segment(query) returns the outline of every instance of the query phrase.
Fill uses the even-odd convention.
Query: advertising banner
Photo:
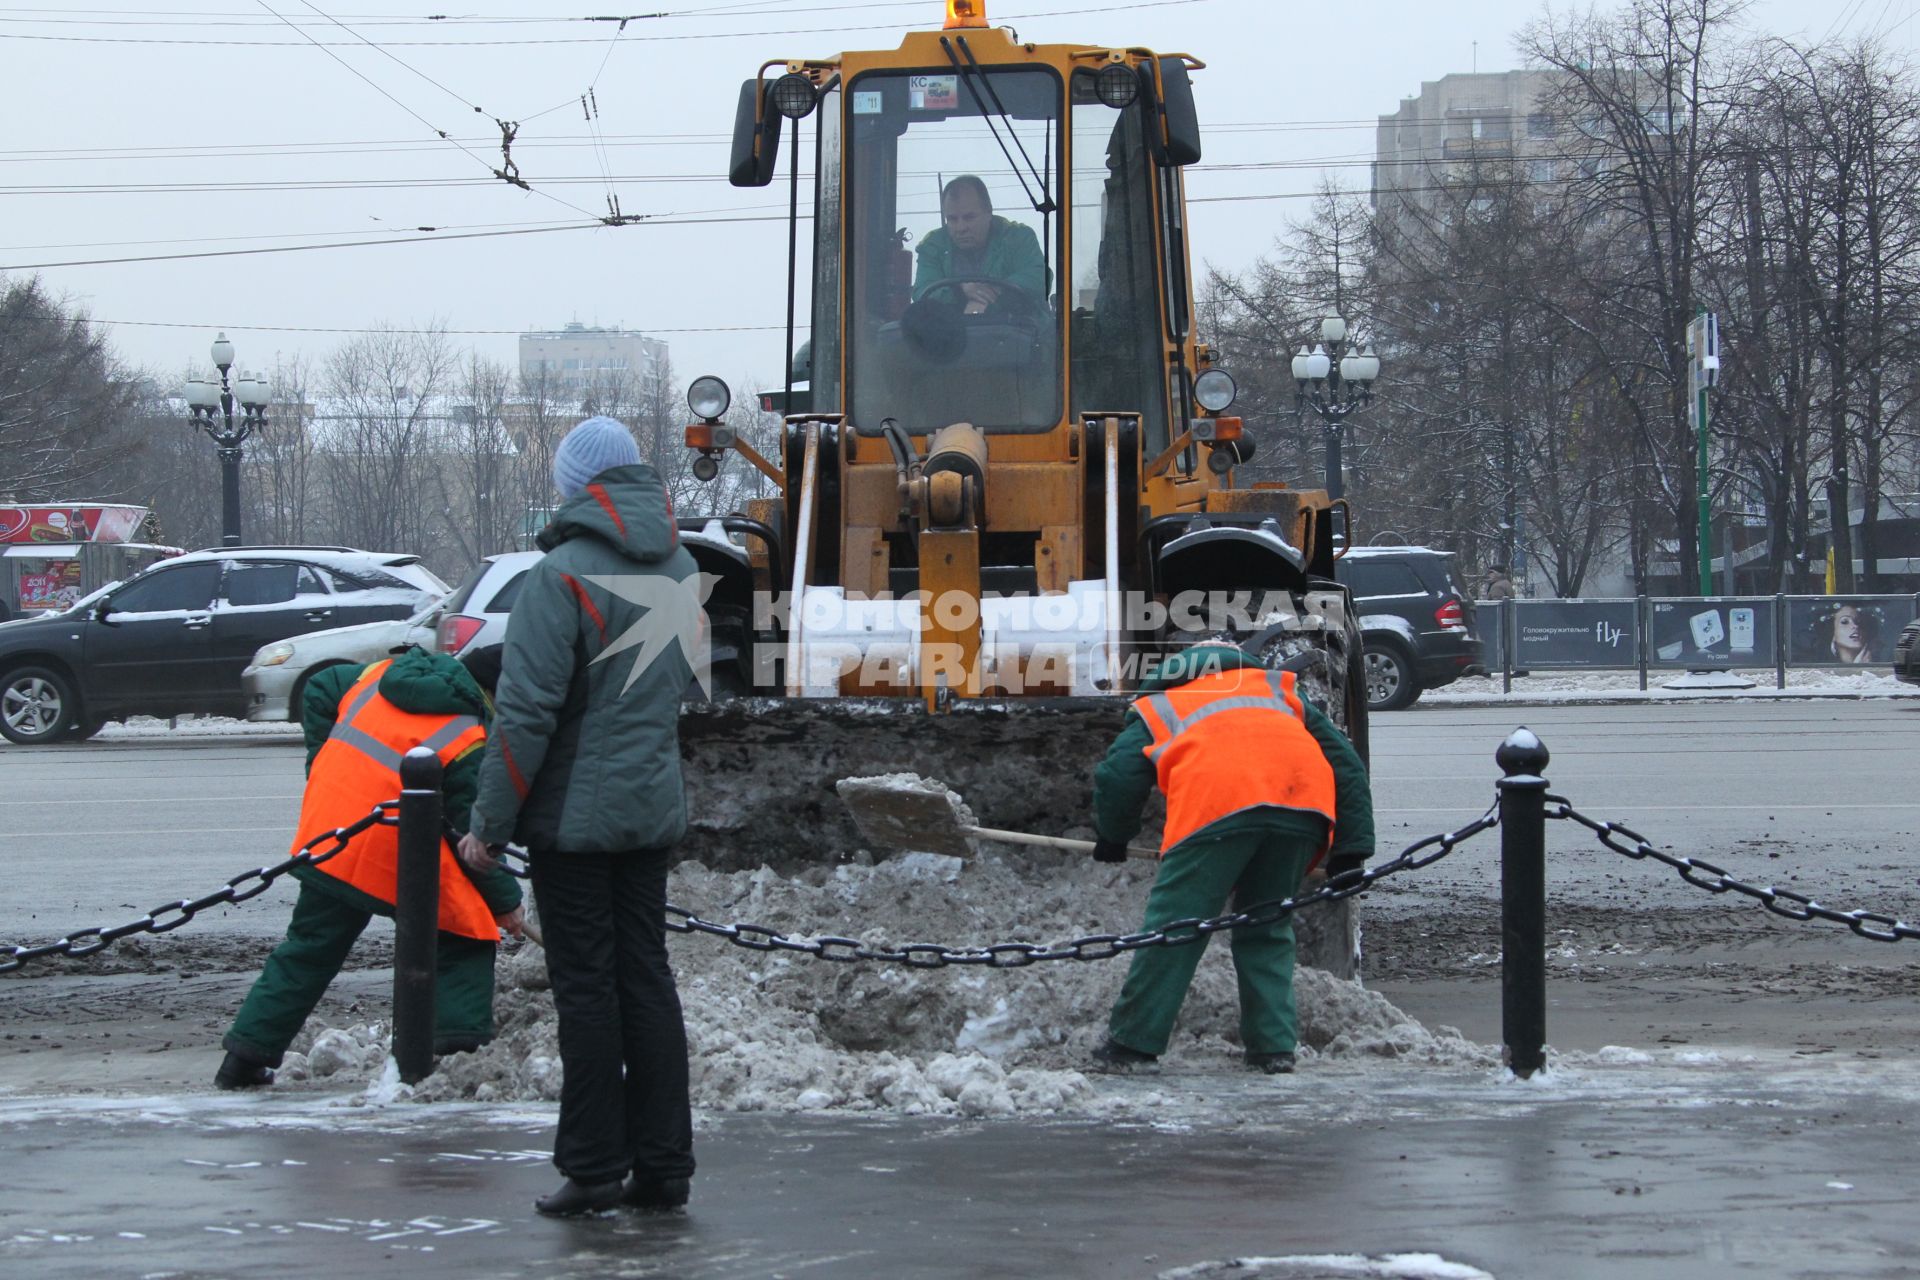
[[[86,542],[127,542],[134,538],[147,512],[146,507],[91,504],[71,504],[52,506],[28,506],[0,505],[0,544],[28,544]]]
[[[49,560],[22,559],[2,562],[18,567],[18,600],[20,610],[63,609],[74,603],[84,594],[82,564],[78,559]]]
[[[1771,667],[1774,663],[1776,632],[1775,602],[1770,597],[1656,599],[1650,602],[1648,665],[1663,668],[1688,668]]]
[[[1788,661],[1796,666],[1880,665],[1891,661],[1895,642],[1904,626],[1915,618],[1915,597],[1903,596],[1843,596],[1795,597],[1788,599]]]
[[[1514,601],[1515,669],[1592,668],[1631,668],[1637,665],[1638,628],[1636,621],[1636,602],[1631,599],[1570,600],[1566,599],[1525,600]]]

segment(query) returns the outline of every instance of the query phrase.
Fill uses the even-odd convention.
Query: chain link
[[[1773,886],[1758,886],[1739,880],[1723,869],[1702,859],[1674,855],[1660,850],[1635,831],[1619,823],[1594,820],[1579,812],[1564,796],[1546,795],[1548,819],[1571,821],[1595,833],[1604,847],[1633,860],[1652,860],[1674,869],[1686,882],[1714,894],[1732,892],[1759,901],[1768,911],[1793,921],[1808,922],[1816,919],[1844,925],[1858,936],[1880,942],[1920,939],[1920,930],[1884,913],[1862,910],[1845,911],[1826,907],[1807,895]]]
[[[346,827],[333,829],[313,838],[283,862],[236,875],[221,888],[198,898],[173,901],[157,906],[142,917],[117,926],[79,929],[52,943],[31,947],[0,945],[0,973],[12,972],[33,961],[52,956],[79,958],[96,954],[123,938],[139,933],[164,934],[186,925],[200,913],[213,907],[241,903],[265,891],[277,878],[296,868],[319,865],[343,851],[354,837],[376,824],[397,825],[398,800],[380,802],[364,817]]]
[[[867,945],[854,938],[834,936],[790,937],[770,927],[746,922],[715,923],[668,902],[666,928],[674,932],[709,935],[756,952],[793,952],[836,963],[877,962],[930,970],[962,965],[1006,970],[1057,960],[1098,961],[1150,947],[1189,945],[1220,931],[1274,924],[1305,907],[1355,896],[1387,876],[1432,865],[1465,841],[1498,825],[1497,805],[1466,826],[1419,840],[1380,866],[1347,871],[1326,881],[1320,888],[1299,897],[1265,902],[1210,919],[1192,918],[1171,922],[1157,929],[1129,934],[1096,934],[1054,944],[1007,942],[969,948],[919,942],[892,947]]]

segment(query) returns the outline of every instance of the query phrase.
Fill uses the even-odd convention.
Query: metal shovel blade
[[[940,853],[965,859],[974,855],[977,839],[1088,854],[1096,847],[1089,841],[977,826],[963,798],[942,784],[910,773],[840,779],[835,788],[854,819],[861,836],[869,845],[892,850]],[[1130,858],[1157,859],[1158,851],[1137,846],[1128,848]]]
[[[835,788],[854,820],[862,839],[874,847],[894,851],[919,851],[971,859],[975,850],[967,835],[974,824],[973,816],[959,796],[941,784],[909,773],[839,779]]]

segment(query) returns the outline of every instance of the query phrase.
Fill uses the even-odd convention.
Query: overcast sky
[[[909,24],[938,25],[940,0],[647,0],[471,0],[428,22],[443,0],[99,0],[39,0],[40,8],[0,7],[0,267],[428,235],[440,241],[38,269],[47,283],[106,322],[124,358],[171,375],[203,359],[216,327],[236,341],[242,366],[268,368],[277,353],[325,354],[344,330],[444,322],[461,344],[512,363],[516,332],[577,321],[642,329],[669,341],[680,381],[702,372],[773,377],[781,365],[776,327],[783,318],[785,278],[785,166],[773,189],[736,191],[723,180],[736,90],[763,60],[895,46]],[[1401,0],[1309,5],[1257,0],[989,0],[989,16],[1027,40],[1187,51],[1209,64],[1196,78],[1207,160],[1189,175],[1195,260],[1235,268],[1265,252],[1326,172],[1364,190],[1376,117],[1445,73],[1516,67],[1513,34],[1541,8],[1528,0]],[[1915,0],[1761,0],[1749,14],[1756,28],[1803,37],[1877,29],[1911,52],[1920,33]],[[658,223],[452,240],[447,235],[579,225],[606,211],[609,189],[625,214],[659,215]],[[531,195],[491,178],[501,140],[490,116],[523,122],[512,152]],[[617,29],[567,15],[666,9]],[[577,99],[591,84],[599,111],[597,147]]]

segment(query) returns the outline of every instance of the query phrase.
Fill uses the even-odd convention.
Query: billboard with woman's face
[[[1914,618],[1914,599],[1909,596],[1795,598],[1789,601],[1789,660],[1796,665],[1877,665],[1891,660],[1893,642],[1907,622]]]

